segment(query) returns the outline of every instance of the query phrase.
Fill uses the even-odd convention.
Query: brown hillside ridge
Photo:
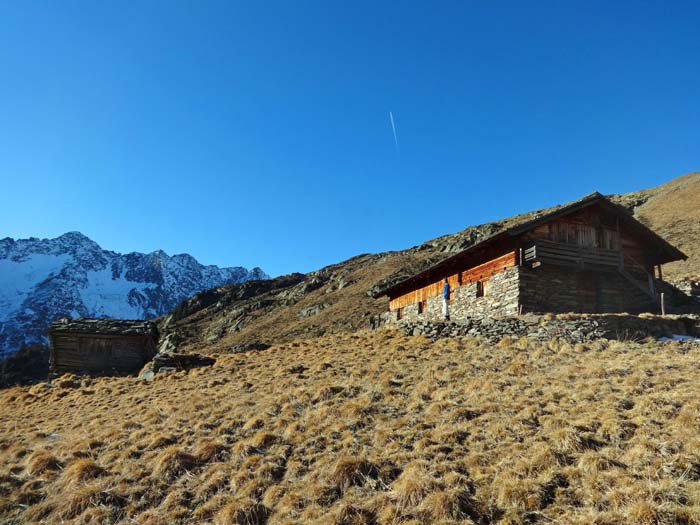
[[[84,378],[64,376],[49,384],[0,389],[0,523],[7,524],[275,525],[308,524],[405,525],[622,524],[700,524],[700,435],[700,345],[693,342],[612,342],[601,340],[582,344],[507,338],[494,345],[470,338],[432,341],[419,336],[407,337],[387,328],[275,345],[265,351],[219,356],[213,366],[157,375],[150,383],[132,377]]]
[[[234,285],[206,291],[185,302],[171,315],[161,319],[161,333],[172,334],[169,340],[176,348],[207,353],[215,342],[225,348],[233,349],[239,345],[257,342],[274,343],[338,332],[348,332],[368,327],[372,317],[389,309],[386,297],[373,298],[389,287],[469,247],[516,225],[526,223],[564,205],[518,215],[498,221],[469,227],[457,233],[442,236],[405,250],[375,254],[364,254],[308,274],[291,274],[268,282]],[[653,230],[688,255],[688,260],[663,266],[666,278],[676,278],[700,275],[700,212],[692,203],[700,203],[700,173],[691,173],[656,188],[611,197]]]
[[[689,278],[700,279],[700,172],[692,172],[655,188],[618,196],[619,202],[633,210],[635,217],[648,226],[682,251],[689,257],[686,261],[678,261],[664,266],[664,275],[670,279]]]

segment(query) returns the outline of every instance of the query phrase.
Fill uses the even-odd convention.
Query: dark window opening
[[[476,297],[484,297],[485,295],[485,281],[481,280],[477,280],[479,281],[476,281]]]
[[[397,320],[401,320],[403,317],[403,308],[398,308],[397,311]]]

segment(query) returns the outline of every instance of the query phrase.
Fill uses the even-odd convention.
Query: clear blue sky
[[[259,266],[272,274],[311,270],[362,253],[404,248],[471,225],[570,200],[594,190],[611,193],[657,185],[700,166],[700,2],[593,1],[510,2],[342,2],[18,2],[0,3],[0,237],[52,237],[73,229],[83,232],[109,250],[189,252],[205,264]],[[395,146],[388,112],[395,118],[399,149]]]

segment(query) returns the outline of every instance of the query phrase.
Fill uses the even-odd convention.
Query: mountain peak
[[[61,235],[56,239],[67,240],[73,240],[83,242],[87,241],[94,242],[88,237],[82,233],[78,231],[70,231]]]
[[[123,255],[115,252],[104,250],[94,241],[79,231],[69,231],[53,239],[3,239],[0,244],[0,356],[12,353],[23,346],[45,342],[47,326],[55,319],[62,317],[108,317],[138,319],[151,319],[169,311],[182,301],[203,290],[268,277],[257,269],[250,271],[242,267],[224,268],[202,264],[188,254],[170,256],[161,249],[148,254],[134,252]]]
[[[101,252],[102,250],[99,244],[82,233],[78,231],[69,231],[52,240],[50,239],[40,241],[44,242],[48,241],[49,244],[57,244],[62,246],[65,245],[79,247],[84,247],[95,252]]]

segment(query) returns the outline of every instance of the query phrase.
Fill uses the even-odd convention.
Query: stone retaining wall
[[[554,338],[559,338],[576,343],[598,339],[639,340],[649,337],[671,337],[675,335],[688,335],[700,338],[700,316],[695,315],[683,316],[663,316],[645,315],[639,316],[624,314],[577,315],[569,314],[557,316],[527,314],[529,315],[493,318],[486,317],[469,319],[459,322],[404,321],[397,323],[398,329],[407,335],[423,335],[434,340],[440,338],[466,336],[483,337],[493,344],[504,337],[527,337],[537,340],[548,340]]]

